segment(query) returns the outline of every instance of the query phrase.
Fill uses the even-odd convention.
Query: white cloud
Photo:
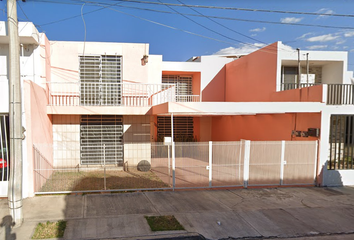
[[[323,49],[328,47],[328,45],[314,45],[312,46],[311,46],[305,47],[310,50]]]
[[[308,38],[307,40],[306,38],[306,41],[313,42],[325,42],[334,40],[339,38],[341,36],[335,36],[331,34],[325,34],[327,35],[322,35]]]
[[[249,30],[251,32],[264,32],[266,29],[266,27],[262,27],[264,28],[257,28]]]
[[[346,37],[353,37],[354,35],[354,31],[349,31],[351,32],[345,32],[344,35]]]
[[[334,11],[328,8],[323,8],[317,11],[317,13],[331,14],[335,13]],[[324,15],[319,15],[317,18],[317,19],[329,17],[330,16]]]
[[[246,55],[257,50],[262,47],[267,46],[264,44],[259,43],[256,43],[252,44],[240,44],[242,45],[238,48],[230,47],[221,49],[212,55]]]
[[[339,45],[342,44],[346,42],[346,40],[341,40],[341,39],[335,43],[337,44],[335,45]]]
[[[289,17],[285,17],[287,18],[282,18],[280,19],[281,23],[296,23],[300,22],[303,18]]]
[[[308,37],[306,36],[310,36],[314,34],[310,32],[308,33],[306,33],[301,36],[295,39],[302,39]]]

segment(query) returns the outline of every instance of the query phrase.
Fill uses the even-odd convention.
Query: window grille
[[[174,131],[174,141],[178,142],[181,141],[190,141],[194,139],[193,123],[193,117],[173,117]],[[157,117],[157,136],[158,140],[163,141],[164,137],[171,137],[171,117]]]
[[[121,88],[121,73],[122,57],[113,55],[104,55],[100,56],[80,56],[80,81],[81,105],[120,105],[122,92]]]
[[[123,163],[123,117],[114,115],[105,116],[95,115],[87,115],[81,117],[80,130],[80,138],[81,164],[87,165],[108,164],[112,164],[119,165]]]
[[[182,95],[192,95],[192,76],[174,75],[163,75],[162,78],[162,83],[175,84],[176,86],[176,94],[177,96]]]
[[[354,115],[331,115],[330,136],[330,140],[329,138],[330,146],[330,158],[328,166],[329,169],[354,169],[353,165],[354,161]]]

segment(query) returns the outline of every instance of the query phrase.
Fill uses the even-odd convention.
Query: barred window
[[[80,130],[80,138],[81,164],[85,164],[89,165],[100,164],[100,165],[107,164],[114,164],[118,165],[123,163],[123,117],[114,115],[103,116],[99,115],[87,115],[81,117]]]
[[[174,133],[174,141],[178,142],[181,141],[190,141],[194,140],[193,117],[173,117]],[[163,141],[164,137],[171,137],[171,117],[158,116],[157,119],[157,135],[158,141]]]
[[[122,89],[121,84],[121,78],[122,72],[121,68],[122,62],[122,57],[114,55],[104,55],[100,56],[79,56],[80,64],[80,83],[81,105],[121,105],[121,93]]]

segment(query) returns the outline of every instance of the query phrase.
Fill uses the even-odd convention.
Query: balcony
[[[328,105],[354,105],[354,85],[352,84],[320,84],[306,83],[302,84],[292,83],[282,83],[281,87],[282,91],[300,89],[307,87],[318,86],[318,85],[325,86],[327,87],[323,87],[323,95],[327,94],[326,103]]]
[[[200,102],[200,95],[176,95],[176,86],[173,84],[145,84],[115,83],[73,82],[47,82],[46,87],[48,91],[49,106],[114,106],[137,107],[148,107],[168,102]]]
[[[354,85],[352,84],[328,84],[327,91],[327,105],[354,105]]]

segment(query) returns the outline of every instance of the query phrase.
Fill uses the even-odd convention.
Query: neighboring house
[[[34,144],[45,155],[52,156],[48,164],[57,167],[80,167],[100,165],[103,156],[107,164],[136,166],[140,160],[149,160],[151,153],[150,142],[162,141],[171,135],[171,122],[173,118],[175,141],[238,141],[242,139],[257,141],[290,140],[319,140],[318,183],[322,185],[353,184],[354,88],[350,81],[352,73],[347,71],[347,52],[300,51],[301,76],[298,82],[298,51],[290,49],[278,42],[245,56],[207,56],[195,57],[185,62],[164,62],[161,55],[149,55],[149,44],[90,42],[49,41],[44,34],[38,33],[32,23],[20,23],[21,59],[21,78],[23,82],[23,124],[26,129],[26,137],[24,141],[24,197],[33,196],[34,190]],[[5,23],[0,22],[0,72],[0,95],[1,143],[5,146],[8,106],[7,56],[8,48]],[[6,195],[6,181],[2,181],[3,186],[0,195]],[[309,61],[307,65],[306,56],[307,52]]]

